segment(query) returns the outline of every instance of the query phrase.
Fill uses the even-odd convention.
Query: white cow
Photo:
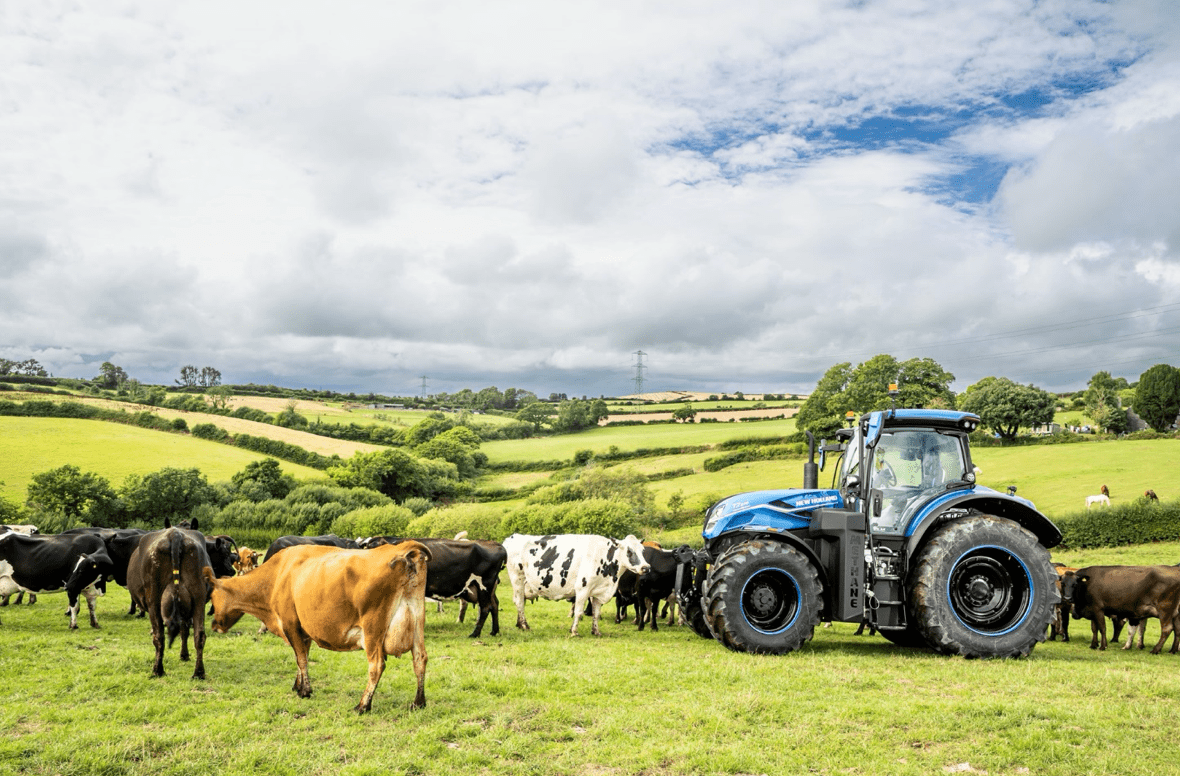
[[[529,629],[524,612],[525,599],[541,597],[553,600],[573,600],[574,616],[570,634],[576,636],[578,624],[587,601],[591,601],[593,616],[592,635],[600,635],[599,622],[601,606],[615,595],[621,571],[629,570],[640,575],[647,573],[651,566],[644,560],[642,543],[632,534],[621,540],[594,535],[556,535],[538,536],[514,534],[503,542],[508,554],[507,568],[513,591],[514,603],[518,612],[517,628]]]

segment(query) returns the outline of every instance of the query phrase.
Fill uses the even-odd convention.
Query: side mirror
[[[819,470],[822,472],[825,468],[827,453],[826,449],[821,445],[819,456]]]

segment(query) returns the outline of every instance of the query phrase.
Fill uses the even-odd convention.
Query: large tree
[[[171,467],[166,467],[158,471],[144,475],[129,475],[125,480],[121,489],[121,495],[129,517],[155,527],[162,528],[166,517],[174,524],[189,517],[193,509],[204,504],[217,504],[219,495],[198,468],[183,469]]]
[[[1086,391],[1083,396],[1086,408],[1085,414],[1093,420],[1101,424],[1103,419],[1107,417],[1110,409],[1120,407],[1119,391],[1128,388],[1127,381],[1123,378],[1115,378],[1107,371],[1100,371],[1091,377]]]
[[[1020,385],[1007,378],[987,377],[971,387],[960,397],[959,408],[980,416],[982,425],[992,430],[1005,440],[1013,440],[1021,428],[1050,423],[1054,416],[1056,401],[1053,395],[1032,385]]]
[[[1134,395],[1134,411],[1153,429],[1160,432],[1166,431],[1176,420],[1180,412],[1180,370],[1167,364],[1158,364],[1151,367],[1140,376]]]
[[[91,472],[83,472],[76,466],[66,464],[55,469],[33,475],[27,489],[27,503],[32,509],[56,515],[61,520],[61,528],[68,528],[80,522],[90,522],[100,525],[106,525],[118,511],[116,493],[106,478]]]
[[[796,424],[798,428],[811,431],[819,436],[828,436],[843,426],[845,410],[844,393],[852,374],[852,366],[849,361],[831,366],[821,378],[816,387],[802,406],[796,417]]]
[[[853,368],[848,362],[835,365],[827,371],[796,417],[797,427],[822,435],[829,435],[842,426],[847,412],[861,413],[889,408],[894,403],[888,394],[889,384],[898,383],[897,406],[903,408],[954,407],[954,396],[949,387],[954,377],[931,358],[914,358],[901,362],[889,354],[879,354]]]

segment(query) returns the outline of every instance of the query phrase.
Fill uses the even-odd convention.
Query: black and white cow
[[[40,535],[39,529],[35,526],[30,524],[19,524],[17,525],[0,525],[0,534],[10,531],[25,535]],[[8,606],[12,593],[0,595],[0,607]],[[16,593],[16,604],[20,605],[26,594],[23,590]],[[28,604],[31,605],[36,602],[36,594],[28,593]]]
[[[87,599],[91,625],[96,628],[100,627],[95,616],[95,599],[106,592],[102,578],[110,571],[111,562],[102,539],[92,534],[25,536],[11,531],[0,535],[0,594],[9,594],[24,590],[32,593],[67,592],[70,629],[76,629],[80,595]],[[81,566],[92,567],[93,573],[88,582],[70,581]]]
[[[503,545],[493,541],[455,540],[435,538],[414,538],[429,550],[425,596],[438,600],[458,598],[480,605],[480,614],[470,638],[478,638],[489,613],[492,619],[491,636],[499,634],[498,615],[498,599],[495,594],[500,572],[506,564],[507,553]],[[385,544],[395,544],[407,539],[395,537],[371,537],[360,542],[361,548],[368,549]]]
[[[602,605],[614,596],[620,573],[628,569],[642,576],[650,567],[644,559],[642,543],[632,534],[621,540],[594,535],[556,535],[536,536],[515,534],[505,539],[504,546],[508,555],[508,573],[513,588],[514,602],[518,612],[517,628],[529,629],[524,610],[525,598],[542,597],[553,600],[573,600],[574,612],[571,635],[576,635],[583,608],[588,601],[592,606],[592,635],[600,635],[599,622]]]
[[[355,541],[351,539],[342,538],[333,534],[318,536],[296,536],[292,535],[282,536],[273,541],[266,551],[263,561],[264,563],[280,551],[291,546],[312,544],[326,546],[333,546],[345,549],[360,549],[360,545]],[[215,566],[214,573],[217,574]]]

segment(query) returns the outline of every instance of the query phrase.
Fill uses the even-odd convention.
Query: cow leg
[[[88,605],[90,624],[92,627],[97,629],[101,627],[96,618],[96,602],[97,594],[94,592],[87,593],[83,592]]]
[[[163,662],[166,626],[158,606],[154,606],[149,614],[153,644],[155,652],[155,660],[152,672],[152,677],[161,677],[165,675]]]
[[[523,587],[514,585],[513,598],[515,606],[518,612],[516,627],[526,631],[530,629],[526,619],[524,610],[525,598]]]
[[[469,636],[475,638],[479,637],[485,622],[492,609],[492,596],[493,594],[491,590],[479,589],[478,594],[479,616],[473,632]],[[493,627],[493,635],[495,635],[497,629]],[[464,601],[464,607],[467,601]]]
[[[427,663],[428,659],[425,644],[424,630],[417,621],[414,626],[413,639],[411,646],[412,663],[417,685],[415,698],[411,705],[411,709],[420,709],[425,707],[426,701],[424,689]]]
[[[69,595],[66,613],[70,620],[69,629],[73,630],[77,629],[77,616],[80,605],[79,595]]]
[[[297,667],[295,682],[292,689],[302,698],[308,698],[313,694],[308,669],[308,655],[311,643],[311,639],[302,629],[298,622],[291,623],[289,627],[284,621],[284,630],[288,635],[295,656]]]
[[[602,636],[599,627],[601,609],[603,604],[596,599],[591,599],[593,609],[592,632],[592,636]]]
[[[658,632],[659,608],[660,601],[656,600],[648,599],[646,601],[647,606],[646,611],[650,615],[651,627],[652,632]]]
[[[181,629],[182,647],[180,655],[180,660],[184,662],[190,661],[191,657],[188,646],[190,631],[189,625],[185,624]]]
[[[464,619],[468,604],[466,600],[460,600],[460,608],[457,622],[462,623]]]
[[[578,636],[577,632],[578,624],[582,616],[582,605],[587,605],[590,603],[585,598],[581,598],[579,594],[574,603],[573,621],[570,632],[570,636]],[[593,609],[595,635],[597,635],[597,625],[598,611]]]
[[[206,640],[206,633],[204,627],[204,617],[198,613],[202,611],[203,607],[197,605],[192,623],[194,648],[196,652],[196,661],[192,678],[202,680],[206,679],[206,674],[203,662],[203,650]]]
[[[366,651],[368,659],[368,682],[360,701],[354,709],[359,715],[371,710],[372,699],[385,668],[386,658],[383,640],[365,627],[366,639]],[[374,638],[369,638],[371,633]]]

